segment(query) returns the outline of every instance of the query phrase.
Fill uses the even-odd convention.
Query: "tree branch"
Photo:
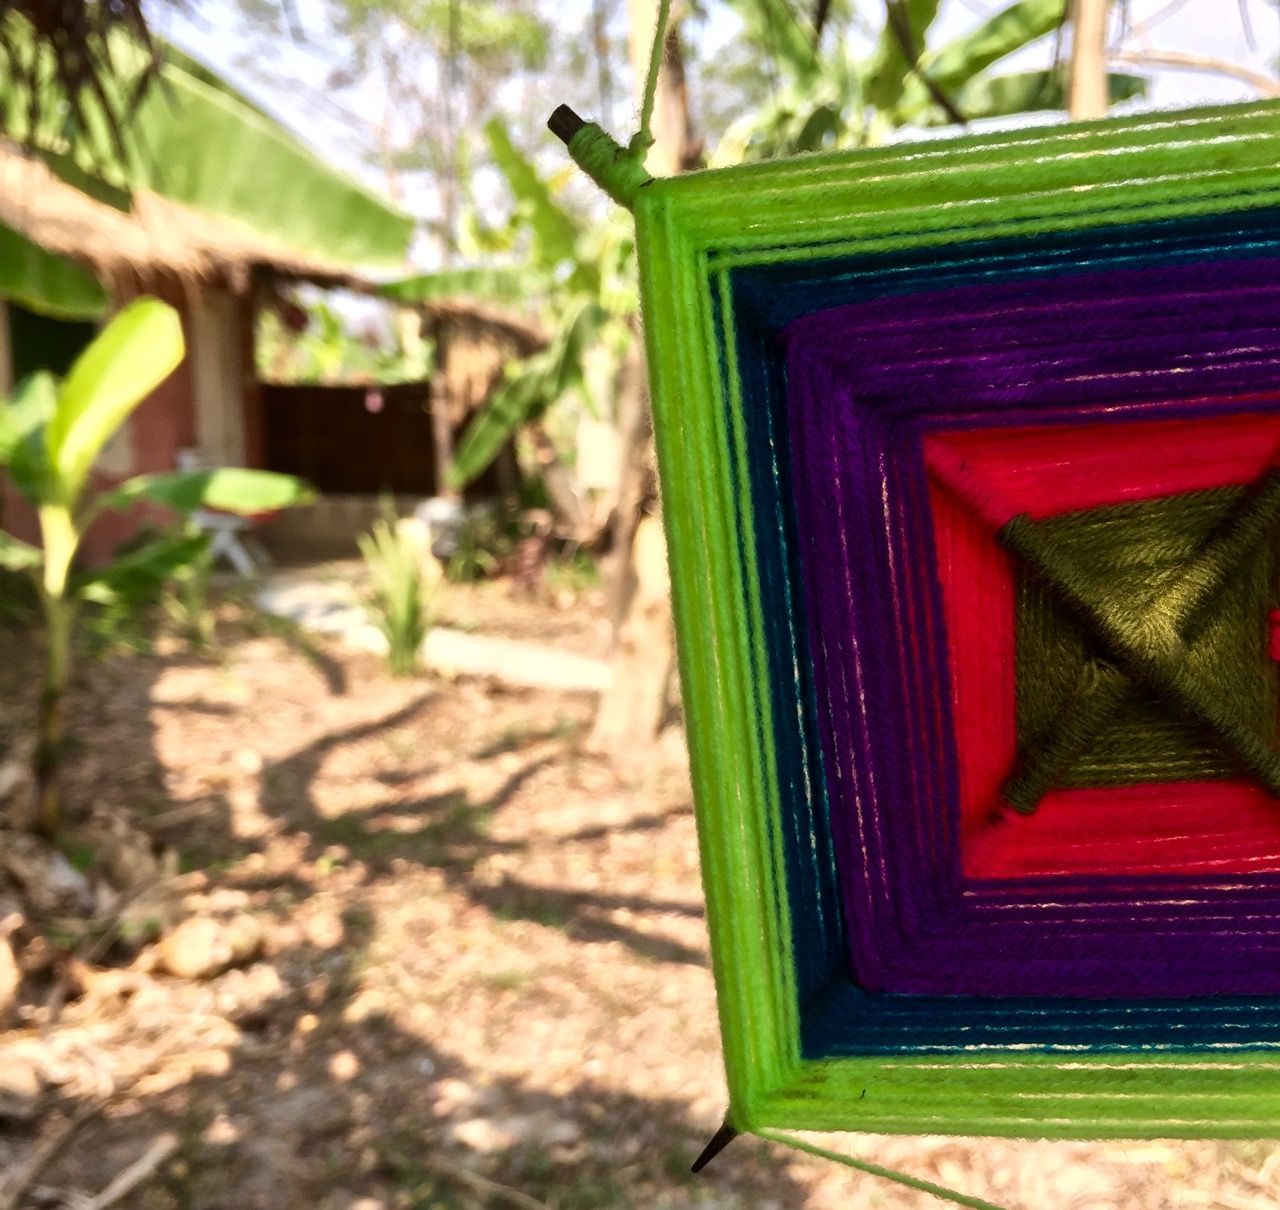
[[[166,1133],[157,1137],[140,1157],[121,1172],[97,1195],[85,1203],[84,1210],[106,1210],[114,1206],[148,1180],[180,1149],[180,1142],[176,1134]]]
[[[1242,64],[1216,57],[1181,51],[1153,49],[1115,52],[1110,57],[1110,63],[1115,66],[1149,66],[1191,70],[1230,77],[1251,85],[1263,96],[1272,97],[1280,96],[1280,79]]]
[[[814,41],[815,49],[820,42],[831,10],[831,0],[816,0],[812,21],[814,33]]]

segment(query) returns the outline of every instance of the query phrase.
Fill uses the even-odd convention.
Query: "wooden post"
[[[658,508],[647,385],[638,348],[635,365],[620,377],[619,421],[623,448],[619,507],[614,529],[614,648],[611,664],[612,685],[603,693],[588,746],[622,760],[645,760],[666,715],[675,662],[675,647],[665,540]],[[656,176],[674,175],[684,166],[689,139],[688,97],[678,37],[671,36],[664,49],[652,126],[655,141],[646,159],[646,168]],[[657,0],[627,0],[630,23],[630,52],[638,106],[643,92],[657,12]],[[678,30],[678,12],[673,14],[670,30]]]
[[[1069,113],[1072,120],[1091,120],[1105,117],[1108,109],[1109,93],[1106,66],[1106,46],[1109,0],[1072,0],[1071,9],[1072,33],[1072,47],[1070,71]]]

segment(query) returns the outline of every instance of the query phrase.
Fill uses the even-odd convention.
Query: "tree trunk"
[[[634,362],[624,372],[619,411],[622,475],[614,534],[613,572],[614,644],[611,685],[602,697],[589,744],[593,749],[630,760],[650,750],[666,715],[675,657],[666,546],[659,516],[652,429],[642,351],[637,345]],[[663,53],[652,126],[654,141],[645,165],[653,175],[674,175],[685,165],[691,143],[687,88],[674,15]],[[655,0],[628,0],[630,54],[638,106],[642,97],[657,11]]]
[[[655,512],[643,515],[636,526],[627,562],[622,565],[627,578],[625,607],[616,634],[612,666],[613,684],[602,697],[590,743],[598,750],[631,759],[645,755],[658,733],[668,709],[668,695],[674,664],[674,651],[666,545],[660,517]]]
[[[1106,41],[1109,0],[1072,0],[1072,46],[1070,76],[1069,114],[1074,120],[1090,120],[1106,117],[1109,97],[1106,63]]]

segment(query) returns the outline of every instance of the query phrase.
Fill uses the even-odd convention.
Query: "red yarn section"
[[[1011,770],[1015,751],[1014,569],[1010,557],[995,543],[995,528],[1017,512],[1041,518],[1070,511],[1254,481],[1272,461],[1280,442],[1280,416],[1227,414],[1221,418],[1118,425],[1057,426],[935,434],[925,440],[936,549],[948,643],[960,791],[962,865],[966,876],[978,879],[1085,874],[1209,874],[1280,871],[1280,804],[1252,781],[1202,781],[1054,791],[1029,818],[1002,812],[998,789]]]

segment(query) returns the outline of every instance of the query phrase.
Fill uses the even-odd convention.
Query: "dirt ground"
[[[0,1170],[9,1180],[48,1144],[47,1161],[18,1205],[80,1208],[155,1145],[168,1158],[116,1205],[152,1210],[439,1210],[464,1207],[809,1208],[936,1206],[929,1198],[760,1142],[739,1139],[699,1178],[687,1166],[720,1120],[725,1102],[687,778],[677,734],[640,771],[619,769],[582,751],[593,703],[588,696],[509,690],[494,682],[388,679],[375,659],[312,645],[239,613],[224,618],[218,651],[202,656],[167,638],[147,654],[117,654],[88,665],[75,690],[69,799],[99,812],[132,814],[173,862],[180,913],[224,920],[248,911],[262,924],[254,961],[202,982],[160,974],[136,946],[80,955],[87,971],[66,998],[34,1003],[0,1041]],[[1019,1210],[1279,1206],[1280,1155],[1267,1144],[1024,1144],[860,1136],[834,1140],[837,1147]],[[513,601],[500,586],[451,591],[447,615],[576,650],[598,650],[600,609]],[[0,629],[0,741],[16,739],[30,718],[35,657],[28,634]]]

